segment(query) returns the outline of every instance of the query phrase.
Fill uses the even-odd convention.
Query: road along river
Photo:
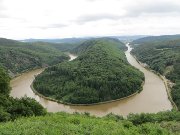
[[[140,93],[128,98],[113,102],[104,104],[88,106],[73,106],[61,104],[51,101],[45,99],[38,96],[34,94],[30,87],[30,86],[34,79],[34,76],[41,73],[44,69],[39,69],[31,71],[27,73],[25,73],[11,81],[11,88],[12,86],[11,96],[19,98],[25,96],[26,94],[26,96],[34,98],[47,109],[48,112],[53,112],[64,111],[69,113],[78,112],[88,112],[92,114],[93,115],[99,116],[103,116],[107,114],[112,112],[112,113],[121,115],[126,116],[130,113],[142,113],[140,112],[150,113],[168,110],[172,110],[172,106],[169,100],[167,95],[165,86],[162,80],[155,74],[141,66],[130,53],[131,49],[128,43],[127,45],[128,49],[125,53],[128,61],[131,65],[137,68],[144,73],[145,77],[145,82],[143,88],[143,89]],[[76,58],[76,56],[69,54],[72,60]]]

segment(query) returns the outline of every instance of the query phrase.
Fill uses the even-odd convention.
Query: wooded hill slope
[[[13,76],[19,73],[21,73],[28,70],[39,67],[56,64],[65,60],[68,60],[69,58],[68,56],[64,54],[59,50],[56,49],[48,43],[39,42],[33,43],[26,43],[20,42],[13,40],[6,39],[2,38],[0,38],[0,66],[4,68],[9,71],[9,73]]]
[[[172,35],[170,36],[166,36],[148,37],[144,38],[133,41],[134,47],[133,45],[134,48],[132,52],[141,62],[148,64],[150,68],[156,71],[165,76],[173,82],[175,83],[175,84],[172,89],[172,96],[174,101],[177,105],[180,110],[180,35]]]
[[[92,39],[87,42],[84,42],[80,44],[75,48],[71,50],[70,51],[75,54],[79,55],[87,51],[88,48],[93,45],[96,44],[97,40],[93,39],[95,40]],[[117,39],[113,38],[108,38],[108,37],[106,38],[101,38],[101,41],[108,42],[108,44],[116,47],[122,51],[126,51],[127,49],[127,48],[124,43],[123,43]]]
[[[97,39],[89,40],[83,43],[77,48],[73,50],[79,54],[78,58],[70,62],[64,62],[58,65],[51,67],[47,69],[41,74],[37,76],[34,82],[34,87],[37,91],[45,96],[50,97],[63,102],[77,104],[88,104],[95,103],[117,99],[128,96],[140,90],[142,86],[141,86],[144,79],[143,73],[131,66],[127,61],[124,52],[119,48],[122,44],[119,40],[106,38]],[[126,46],[123,44],[123,49]]]

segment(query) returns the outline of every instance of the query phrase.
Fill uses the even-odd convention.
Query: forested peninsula
[[[142,84],[144,80],[144,76],[143,73],[131,66],[127,61],[124,52],[123,52],[126,48],[124,44],[117,39],[107,38],[101,38],[97,39],[93,39],[85,41],[81,45],[71,51],[79,55],[75,60],[68,62],[64,62],[54,66],[48,68],[41,74],[37,76],[33,84],[33,86],[37,92],[43,95],[60,101],[65,103],[80,104],[88,104],[101,102],[106,101],[113,100],[128,96],[142,89]]]

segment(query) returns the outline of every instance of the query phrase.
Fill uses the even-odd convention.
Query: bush
[[[8,111],[11,115],[11,119],[13,119],[13,120],[19,117],[23,116],[27,117],[25,116],[37,116],[44,115],[46,114],[46,110],[36,101],[35,100],[28,97],[24,97],[20,99],[11,99],[12,101],[12,107],[11,105],[8,109]]]

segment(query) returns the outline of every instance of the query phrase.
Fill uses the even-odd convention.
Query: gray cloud
[[[139,16],[143,14],[161,14],[174,13],[172,12],[176,13],[180,13],[180,5],[175,3],[169,2],[162,2],[162,1],[160,2],[156,1],[158,2],[147,3],[143,3],[136,6],[128,7],[129,8],[125,10],[127,10],[127,14],[124,16],[129,17],[134,17]]]
[[[128,6],[125,8],[124,9],[126,12],[127,13],[123,15],[105,14],[106,13],[98,14],[90,14],[81,16],[74,21],[78,24],[84,24],[90,22],[102,20],[108,19],[106,20],[117,20],[121,19],[137,17],[142,15],[145,14],[150,14],[157,15],[175,13],[180,13],[180,4],[174,3],[173,3],[170,1],[163,2],[163,1],[152,2],[146,3],[148,2],[139,1],[138,6],[137,4],[132,6]],[[86,0],[89,1],[97,1],[95,0]]]
[[[89,15],[84,15],[79,17],[76,21],[78,24],[83,24],[89,22],[97,21],[102,20],[106,20],[104,19],[109,20],[116,20],[120,19],[121,16],[112,14],[93,14]]]
[[[55,28],[61,28],[69,26],[65,24],[49,24],[51,25],[43,26],[38,26],[34,28],[46,29]]]

